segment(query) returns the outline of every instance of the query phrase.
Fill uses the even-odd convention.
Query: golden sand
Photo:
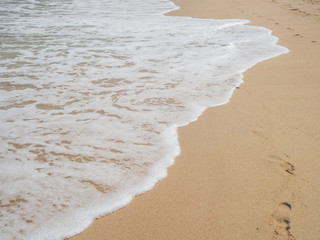
[[[230,103],[206,111],[199,120],[179,130],[179,136],[182,152],[168,172],[168,177],[157,185],[151,191],[136,198],[126,207],[114,213],[95,221],[86,231],[71,239],[128,240],[167,240],[205,239],[220,240],[248,239],[311,240],[320,239],[320,70],[320,0],[240,0],[180,0],[176,2],[182,9],[169,14],[202,18],[238,18],[251,20],[253,25],[266,27],[272,30],[274,35],[280,38],[279,44],[290,49],[290,53],[264,62],[257,65],[245,73],[244,82],[234,93]]]

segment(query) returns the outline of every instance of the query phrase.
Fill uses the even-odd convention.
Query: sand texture
[[[182,152],[168,172],[168,177],[157,185],[151,191],[136,198],[126,207],[112,214],[95,221],[87,230],[72,239],[109,240],[134,239],[162,240],[203,239],[222,240],[270,239],[281,240],[320,240],[320,65],[320,1],[286,0],[180,0],[176,2],[182,9],[169,14],[202,18],[234,18],[249,19],[253,25],[267,27],[280,39],[279,44],[290,49],[290,53],[261,63],[246,72],[244,76],[244,83],[236,90],[229,104],[207,110],[197,121],[179,130],[179,136]]]

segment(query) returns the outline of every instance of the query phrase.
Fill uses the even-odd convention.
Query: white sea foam
[[[268,29],[244,25],[249,22],[245,20],[204,20],[176,17],[166,17],[162,14],[175,8],[174,4],[166,0],[25,0],[21,1],[0,0],[0,39],[1,43],[0,64],[0,142],[0,239],[60,239],[80,232],[96,217],[112,212],[129,203],[134,196],[152,188],[155,183],[166,176],[166,171],[179,152],[176,128],[195,120],[207,108],[227,103],[234,89],[241,83],[243,72],[260,61],[286,53],[287,49],[276,45],[277,40]]]

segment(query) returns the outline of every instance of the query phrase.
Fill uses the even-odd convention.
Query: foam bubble
[[[207,108],[227,103],[235,87],[241,83],[243,72],[260,61],[286,53],[287,49],[276,45],[277,40],[267,29],[245,25],[248,20],[205,20],[176,17],[166,17],[161,14],[176,8],[173,3],[166,0],[89,0],[18,1],[0,0],[0,34],[1,42],[0,65],[0,124],[1,128],[0,145],[0,215],[1,239],[60,239],[78,233],[91,223],[94,218],[114,211],[128,204],[134,196],[152,188],[155,183],[166,176],[166,171],[180,151],[177,138],[177,128],[195,120]]]

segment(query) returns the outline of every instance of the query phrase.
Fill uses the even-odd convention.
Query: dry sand
[[[203,18],[239,18],[251,20],[253,25],[268,27],[280,40],[280,44],[290,49],[290,53],[264,62],[257,65],[245,73],[243,84],[235,91],[230,103],[220,107],[209,109],[196,122],[178,130],[182,151],[174,166],[169,169],[167,178],[156,185],[153,190],[134,199],[130,205],[112,214],[95,221],[87,230],[72,239],[122,240],[121,239],[140,240],[191,239],[244,240],[248,239],[315,240],[320,239],[320,72],[320,1],[299,0],[179,0],[177,3],[182,9],[170,14]]]

